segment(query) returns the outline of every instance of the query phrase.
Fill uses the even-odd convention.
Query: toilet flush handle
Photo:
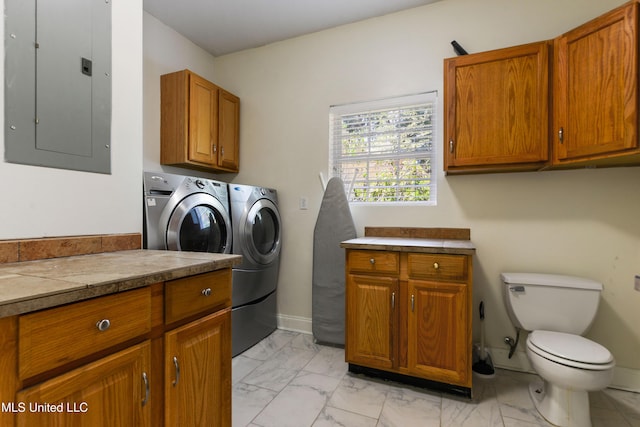
[[[523,286],[519,286],[519,285],[517,286],[510,286],[509,289],[511,292],[524,293],[525,291],[525,287]]]

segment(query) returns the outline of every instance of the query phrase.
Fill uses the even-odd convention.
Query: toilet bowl
[[[538,412],[548,421],[559,426],[591,427],[588,392],[600,390],[606,387],[612,379],[615,363],[609,351],[599,344],[577,335],[550,331],[532,331],[527,340],[527,355],[535,371],[544,381],[541,388],[535,384],[530,385],[529,392]]]
[[[523,273],[502,273],[505,301],[510,318],[516,327],[530,332],[526,344],[526,352],[532,366],[544,382],[530,385],[529,391],[537,411],[550,423],[562,427],[591,427],[588,392],[604,389],[610,384],[615,366],[615,360],[609,351],[601,345],[582,336],[587,331],[595,317],[603,284],[591,280],[570,276]]]

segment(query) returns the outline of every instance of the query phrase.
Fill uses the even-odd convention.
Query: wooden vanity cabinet
[[[555,39],[554,52],[553,119],[553,160],[554,166],[637,164],[640,159],[638,135],[638,2],[629,2]]]
[[[471,362],[472,348],[471,338],[472,256],[466,255],[376,250],[346,249],[346,332],[345,357],[352,371],[360,372],[362,368],[370,368],[402,376],[421,379],[453,386],[469,396],[472,382]]]
[[[239,98],[189,70],[183,70],[161,76],[161,164],[219,172],[239,172]]]
[[[444,101],[445,105],[444,124],[444,170],[449,174],[457,173],[510,171],[517,170],[536,170],[549,163],[549,116],[550,72],[549,64],[551,49],[547,41],[444,59]]]

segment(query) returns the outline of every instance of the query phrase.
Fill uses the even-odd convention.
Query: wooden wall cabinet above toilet
[[[497,172],[630,165],[640,165],[640,147],[638,139],[638,2],[634,0],[564,34],[553,40],[445,59],[444,66],[445,127],[444,150],[444,169],[447,174],[462,173]]]

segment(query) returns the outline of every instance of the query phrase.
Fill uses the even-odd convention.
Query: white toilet
[[[530,394],[539,413],[552,424],[564,427],[591,427],[588,392],[604,389],[611,381],[615,364],[614,358],[605,347],[581,336],[588,330],[596,314],[603,286],[599,282],[577,277],[549,274],[519,273],[502,273],[501,278],[504,285],[504,296],[509,316],[516,327],[530,332],[527,341],[527,355],[534,369],[544,381],[542,386],[530,385]]]

